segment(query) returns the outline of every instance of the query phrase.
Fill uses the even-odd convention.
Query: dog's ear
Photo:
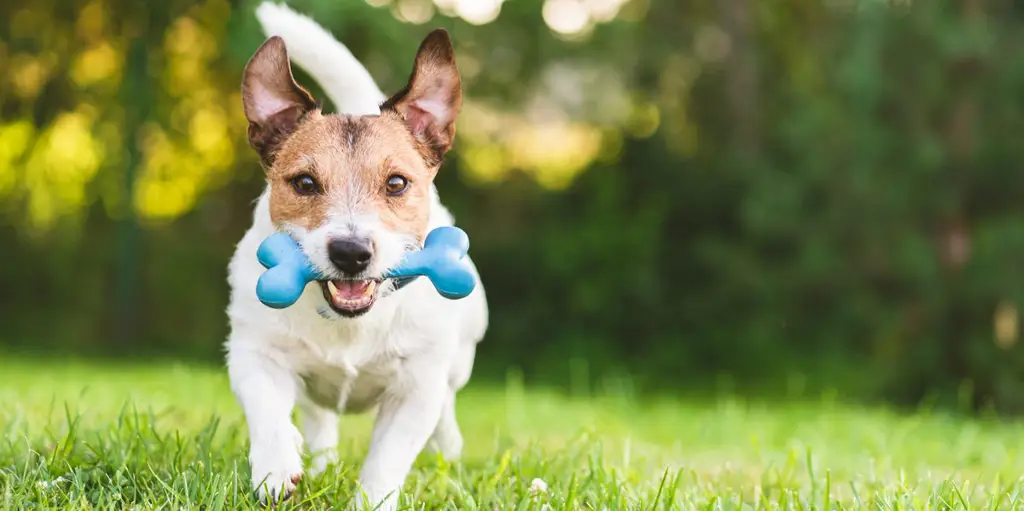
[[[244,112],[249,123],[248,136],[251,145],[260,155],[265,166],[269,167],[279,146],[287,136],[291,134],[307,114],[317,108],[317,104],[308,92],[296,83],[293,77],[284,40],[278,36],[273,36],[264,42],[251,58],[245,68],[242,85],[242,96]]]
[[[429,34],[421,44],[417,53],[413,71],[406,87],[381,105],[381,111],[391,110],[399,114],[415,138],[426,146],[428,164],[432,166],[439,165],[452,144],[455,132],[455,120],[461,108],[462,98],[461,80],[455,61],[452,44],[446,29],[437,29]]]

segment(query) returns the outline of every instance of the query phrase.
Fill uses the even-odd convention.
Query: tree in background
[[[642,0],[302,0],[292,4],[332,29],[391,91],[409,72],[411,52],[427,29],[442,25],[452,30],[467,94],[455,150],[437,180],[443,196],[469,234],[494,310],[491,332],[481,351],[478,373],[503,378],[508,367],[523,367],[531,380],[557,383],[628,372],[639,387],[707,388],[725,382],[764,392],[836,386],[853,395],[914,402],[935,393],[1013,410],[1023,403],[1017,321],[1024,283],[1017,260],[1024,247],[1022,149],[1016,138],[1024,124],[1021,7],[1011,3],[721,0],[689,3]],[[44,0],[0,5],[0,130],[0,196],[3,200],[5,345],[88,353],[163,354],[217,360],[225,330],[225,263],[247,224],[263,177],[245,142],[238,87],[243,64],[262,39],[249,2],[177,0],[145,8],[120,0]]]

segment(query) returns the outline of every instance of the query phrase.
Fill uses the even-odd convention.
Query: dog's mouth
[[[377,297],[381,281],[372,279],[364,280],[337,280],[319,281],[325,298],[333,310],[346,317],[354,317],[366,313],[373,305]]]

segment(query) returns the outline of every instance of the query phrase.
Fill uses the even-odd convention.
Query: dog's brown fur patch
[[[421,236],[425,233],[430,204],[429,197],[430,184],[437,171],[437,167],[427,167],[411,136],[401,121],[393,115],[358,117],[354,116],[326,115],[304,121],[283,146],[273,165],[267,172],[271,188],[270,214],[276,224],[285,222],[310,229],[320,226],[332,211],[376,211],[388,229]],[[295,192],[291,183],[294,177],[309,174],[322,189],[322,193],[305,196]],[[405,193],[395,197],[388,196],[385,187],[387,180],[396,174],[406,178],[409,183]]]
[[[247,65],[243,78],[242,91],[244,111],[249,122],[248,133],[250,144],[259,154],[264,165],[270,166],[279,147],[309,113],[318,110],[318,106],[308,92],[294,81],[284,42],[280,37],[275,36],[268,39],[255,53]]]
[[[406,87],[384,103],[381,107],[382,112],[392,111],[405,120],[417,141],[427,163],[433,166],[439,166],[445,153],[451,148],[455,133],[455,119],[460,112],[462,99],[461,81],[454,57],[454,53],[448,34],[443,30],[434,30],[421,44],[417,54],[413,71]],[[445,103],[451,106],[440,119],[432,116],[424,102]]]
[[[311,97],[293,80],[283,41],[272,36],[254,55],[246,69],[243,88],[246,115],[250,123],[249,136],[251,144],[260,153],[270,185],[270,216],[275,225],[287,224],[313,229],[323,224],[331,214],[375,212],[387,229],[412,235],[421,240],[425,236],[430,206],[430,185],[454,137],[454,122],[461,106],[461,84],[447,32],[439,30],[430,34],[420,46],[409,84],[400,92],[383,104],[379,116],[322,115]],[[310,175],[319,186],[318,194],[302,195],[292,185],[293,179],[303,174]],[[397,196],[388,196],[385,183],[395,174],[409,180],[405,192]]]

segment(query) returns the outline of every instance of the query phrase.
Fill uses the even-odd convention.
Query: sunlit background
[[[491,301],[492,327],[481,349],[475,377],[502,379],[512,370],[531,382],[560,386],[629,380],[636,390],[721,391],[789,395],[835,389],[849,397],[912,403],[927,398],[969,400],[974,406],[1018,410],[1024,403],[1024,365],[1017,318],[1024,294],[1024,30],[1024,8],[1017,2],[844,0],[768,2],[748,0],[294,0],[292,7],[315,18],[349,46],[387,92],[403,86],[419,41],[434,26],[451,30],[466,93],[456,144],[437,180],[442,196],[469,235]],[[242,66],[262,40],[252,1],[17,0],[0,4],[0,238],[3,248],[0,344],[5,352],[182,359],[219,364],[226,332],[226,263],[249,222],[264,176],[246,140],[239,90]]]

